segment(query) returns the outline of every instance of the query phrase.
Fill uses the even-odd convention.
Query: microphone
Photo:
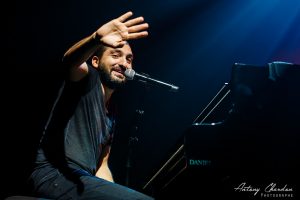
[[[180,88],[179,87],[174,85],[163,82],[149,77],[148,76],[136,73],[133,69],[126,69],[124,73],[125,77],[129,80],[136,80],[152,84],[158,86],[166,88],[170,90],[171,91],[176,91]]]

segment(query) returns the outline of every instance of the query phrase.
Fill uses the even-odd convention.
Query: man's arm
[[[88,73],[88,69],[86,63],[85,63],[89,58],[95,51],[99,45],[104,45],[112,47],[117,47],[121,46],[125,44],[127,40],[137,39],[139,38],[146,37],[148,34],[147,30],[148,24],[142,22],[144,21],[143,17],[139,17],[129,20],[128,20],[133,14],[132,12],[128,12],[115,19],[110,21],[102,26],[91,35],[81,40],[68,49],[63,58],[63,62],[66,67],[70,69],[70,79],[76,81],[81,79]]]
[[[111,147],[112,146],[108,145],[103,149],[103,153],[100,162],[100,166],[96,173],[96,176],[103,179],[113,182],[114,182],[113,177],[108,165],[108,160],[110,152]]]

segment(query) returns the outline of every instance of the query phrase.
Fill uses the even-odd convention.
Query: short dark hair
[[[98,56],[96,57],[101,58],[103,54],[107,48],[108,46],[103,45],[99,45],[95,51],[92,55],[89,60],[91,64],[91,61],[93,57],[94,56]],[[129,45],[130,46],[128,42],[127,40],[125,45]]]
[[[92,58],[95,56],[99,57],[100,58],[101,58],[103,54],[107,47],[103,45],[99,45],[95,51],[90,57],[87,62],[90,64],[92,64]]]
[[[100,56],[101,58],[103,54],[107,47],[103,45],[98,45],[100,46],[96,49],[91,58],[94,56],[96,56],[100,58]]]

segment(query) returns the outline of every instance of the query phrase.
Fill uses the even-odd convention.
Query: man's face
[[[98,61],[98,68],[102,82],[104,85],[111,89],[115,89],[123,85],[126,81],[126,79],[124,75],[125,70],[129,68],[132,68],[132,64],[133,56],[132,51],[129,45],[127,44],[120,48],[116,48],[106,47],[101,58]]]

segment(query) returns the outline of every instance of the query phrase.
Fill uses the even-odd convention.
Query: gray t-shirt
[[[111,143],[114,124],[114,120],[107,116],[104,101],[99,73],[93,68],[89,66],[89,74],[83,79],[78,82],[74,82],[66,81],[53,108],[42,138],[35,163],[37,168],[45,167],[56,168],[68,171],[77,170],[84,170],[90,174],[94,175],[98,167],[101,151],[106,144]]]

